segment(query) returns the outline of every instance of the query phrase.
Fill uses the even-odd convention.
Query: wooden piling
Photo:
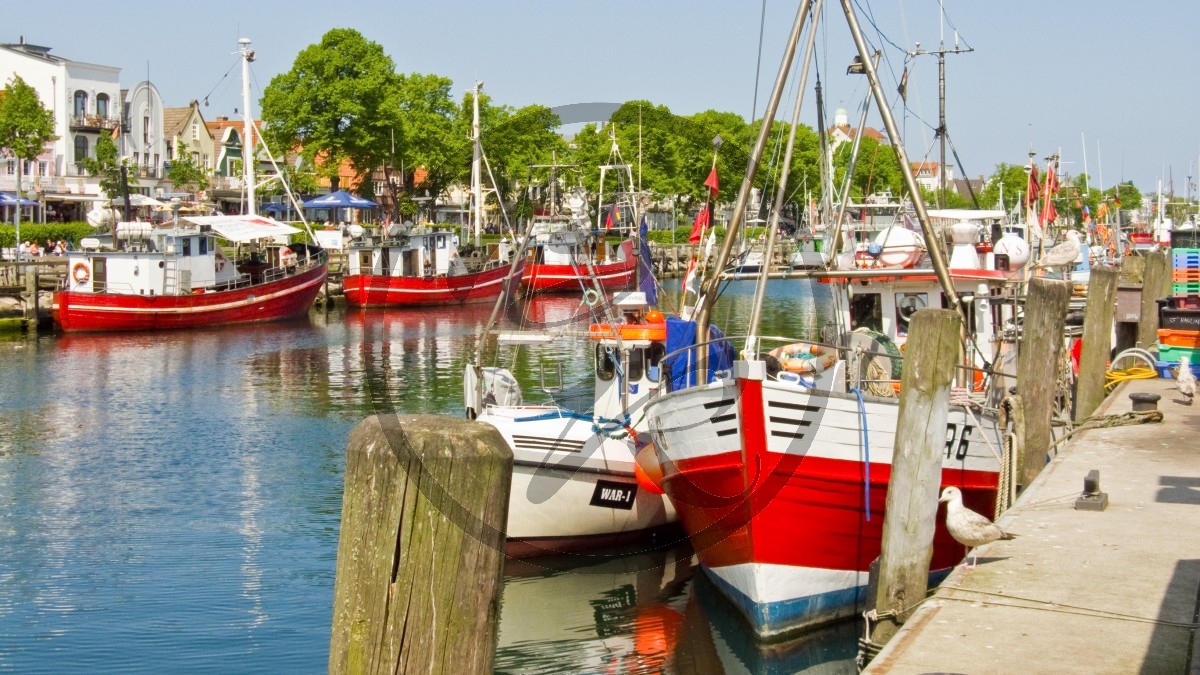
[[[925,309],[916,312],[911,319],[908,346],[904,360],[894,454],[888,487],[875,606],[876,612],[888,618],[875,623],[870,639],[877,644],[885,644],[926,594],[936,520],[948,415],[950,389],[959,352],[961,317],[955,310]]]
[[[1065,318],[1070,299],[1071,285],[1067,281],[1032,278],[1029,284],[1024,312],[1018,364],[1017,386],[1023,408],[1025,423],[1025,436],[1021,441],[1021,469],[1018,475],[1018,481],[1022,488],[1029,485],[1045,465],[1051,439],[1051,430],[1061,355],[1063,346]]]
[[[1157,343],[1157,331],[1159,327],[1157,299],[1171,295],[1171,261],[1168,253],[1164,251],[1147,253],[1144,258],[1141,310],[1138,332],[1138,346],[1145,349]]]
[[[25,267],[25,289],[24,318],[35,326],[38,320],[38,301],[39,289],[38,268],[35,264]]]
[[[348,440],[328,672],[336,674],[385,673],[492,673],[496,645],[504,556],[505,534],[513,456],[502,435],[491,425],[450,417],[378,415],[365,420],[353,430]]]
[[[1074,420],[1078,423],[1093,413],[1105,397],[1105,383],[1112,343],[1117,287],[1120,276],[1119,269],[1107,267],[1096,267],[1091,270],[1088,286],[1083,328],[1082,346],[1077,383]]]

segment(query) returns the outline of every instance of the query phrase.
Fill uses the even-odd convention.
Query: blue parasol
[[[311,199],[303,203],[304,208],[370,208],[378,206],[376,202],[350,194],[344,190],[339,191]]]

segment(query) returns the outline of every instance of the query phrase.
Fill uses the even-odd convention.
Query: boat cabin
[[[594,345],[595,378],[594,413],[600,419],[622,419],[627,414],[632,417],[648,399],[651,393],[658,390],[662,377],[661,361],[666,352],[666,320],[660,312],[647,310],[645,294],[641,292],[619,292],[614,295],[614,307],[621,315],[621,324],[591,324],[588,334]]]
[[[363,236],[351,242],[349,248],[347,276],[357,275],[397,277],[428,277],[464,274],[468,271],[460,258],[456,241],[457,235],[450,231],[427,231],[422,228],[410,231],[400,228],[394,228],[380,237]]]

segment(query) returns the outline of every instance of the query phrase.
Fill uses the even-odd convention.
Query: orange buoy
[[[635,457],[635,476],[638,483],[641,488],[651,493],[660,495],[665,494],[662,485],[663,476],[662,468],[657,455],[656,449],[653,443],[649,443],[639,449]]]

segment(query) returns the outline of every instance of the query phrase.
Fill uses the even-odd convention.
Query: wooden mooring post
[[[1157,343],[1157,331],[1159,327],[1157,300],[1171,294],[1171,261],[1168,252],[1150,252],[1144,257],[1142,294],[1141,299],[1141,311],[1138,330],[1137,346],[1146,349]]]
[[[497,637],[507,514],[514,456],[497,429],[481,422],[438,416],[379,415],[364,420],[352,432],[348,440],[328,671],[335,674],[386,673],[492,673]]]
[[[1025,423],[1025,435],[1021,442],[1021,455],[1018,481],[1022,488],[1028,486],[1044,467],[1051,440],[1051,432],[1060,363],[1063,347],[1065,319],[1070,299],[1071,287],[1068,281],[1033,278],[1029,282],[1024,312],[1018,364],[1017,388],[1021,399]]]
[[[25,277],[25,287],[24,318],[29,322],[31,326],[36,326],[38,318],[39,274],[39,269],[37,265],[31,265],[26,267],[24,271]]]
[[[961,315],[954,310],[924,309],[916,312],[911,319],[907,352],[904,359],[894,453],[887,495],[878,580],[876,584],[875,610],[882,618],[874,624],[870,640],[879,646],[886,643],[926,595],[936,521],[949,410],[949,397],[960,345]]]
[[[1074,418],[1077,424],[1092,414],[1105,398],[1105,382],[1112,342],[1117,289],[1120,273],[1119,269],[1108,267],[1097,267],[1092,269],[1088,283],[1087,300],[1084,317],[1082,346],[1076,390]]]

